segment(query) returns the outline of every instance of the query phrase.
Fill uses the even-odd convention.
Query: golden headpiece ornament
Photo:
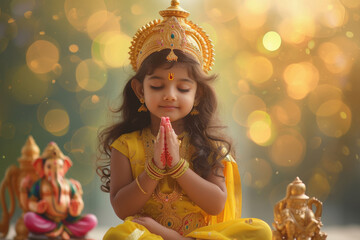
[[[197,25],[186,19],[190,13],[180,7],[178,0],[171,0],[171,6],[166,9],[159,12],[163,19],[162,21],[157,19],[148,23],[139,29],[133,38],[132,44],[130,48],[130,60],[133,68],[136,72],[140,67],[142,63],[150,54],[166,49],[172,49],[167,57],[167,61],[177,61],[177,57],[173,50],[176,49],[180,50],[193,56],[200,64],[205,72],[209,71],[214,62],[214,52],[213,45],[207,34]]]

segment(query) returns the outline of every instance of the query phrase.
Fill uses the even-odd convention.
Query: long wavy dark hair
[[[230,141],[222,132],[224,126],[221,126],[217,116],[217,101],[215,93],[210,84],[216,79],[217,75],[207,75],[202,69],[199,63],[189,55],[179,50],[173,50],[178,57],[177,62],[167,62],[166,57],[170,52],[169,48],[153,53],[143,61],[142,65],[135,75],[129,79],[123,91],[123,100],[120,107],[111,111],[115,114],[118,114],[121,120],[114,124],[103,129],[98,136],[99,146],[99,155],[97,159],[97,173],[101,178],[102,183],[101,190],[105,192],[110,192],[110,162],[111,152],[110,145],[119,137],[123,134],[142,129],[150,125],[150,116],[149,112],[138,112],[137,110],[141,105],[131,86],[131,80],[136,79],[143,83],[145,76],[153,73],[156,68],[171,68],[174,64],[183,63],[187,70],[190,77],[197,82],[197,95],[199,95],[197,110],[199,111],[199,115],[194,115],[188,114],[184,119],[184,128],[189,134],[191,143],[195,150],[191,158],[195,172],[205,179],[213,168],[216,175],[220,175],[218,171],[222,170],[223,166],[220,161],[232,150]]]

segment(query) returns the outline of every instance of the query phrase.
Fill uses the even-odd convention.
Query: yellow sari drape
[[[246,240],[270,240],[272,235],[269,226],[261,220],[257,219],[241,219],[241,184],[237,164],[229,154],[223,161],[224,167],[224,173],[226,184],[228,194],[224,209],[219,215],[213,216],[206,213],[199,207],[194,204],[181,190],[176,190],[176,181],[169,177],[164,179],[159,182],[159,189],[145,205],[139,215],[149,216],[156,220],[165,226],[175,230],[184,236],[199,239],[207,239],[226,240],[231,239]],[[119,137],[111,146],[127,156],[131,164],[132,172],[134,179],[144,170],[146,158],[144,143],[144,131],[136,131],[131,133],[125,134]],[[131,221],[132,217],[129,217],[121,224],[108,230],[103,239],[106,240],[126,240],[149,239],[163,239],[159,236],[151,233],[143,226]],[[165,201],[160,200],[162,195],[171,196]],[[192,168],[191,162],[189,167]]]

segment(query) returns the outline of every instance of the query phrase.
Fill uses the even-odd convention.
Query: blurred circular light
[[[255,85],[263,83],[270,79],[270,78],[273,74],[273,67],[271,62],[266,58],[262,56],[251,57],[249,64],[248,62],[247,77],[247,78],[251,80]],[[261,69],[261,71],[258,70]]]
[[[107,72],[105,68],[104,68],[99,64],[91,59],[88,59],[83,61],[77,66],[76,71],[76,80],[79,86],[84,89],[91,92],[97,91],[101,89],[106,84],[107,80]]]
[[[84,32],[88,31],[87,30],[87,24],[88,20],[91,16],[94,13],[102,10],[106,10],[106,5],[103,0],[65,0],[64,4],[64,8],[66,16],[69,22],[73,27],[79,31]]]
[[[112,68],[116,68],[124,66],[129,64],[128,54],[128,50],[132,39],[128,36],[124,34],[117,32],[106,32],[101,34],[93,41],[92,50],[92,55],[95,60],[103,62],[107,66]]]
[[[72,53],[77,53],[79,50],[79,46],[76,44],[71,44],[69,47],[69,51]]]
[[[99,34],[106,32],[119,32],[120,34],[120,17],[114,15],[116,14],[109,12],[105,10],[102,10],[95,13],[88,19],[87,26],[87,30],[88,34],[91,39],[95,39]]]
[[[280,134],[275,140],[270,149],[270,155],[272,160],[276,165],[284,167],[291,167],[298,166],[303,160],[306,151],[306,147],[305,142],[302,136],[298,132],[292,131],[294,132]]]
[[[347,133],[350,128],[352,120],[352,116],[350,108],[342,102],[338,100],[330,100],[321,105],[317,111],[316,116],[317,124],[319,128],[325,135],[338,138],[342,136]]]
[[[281,45],[281,38],[279,34],[277,32],[273,31],[270,31],[266,33],[263,38],[263,44],[266,50],[267,49],[269,51],[274,51],[278,50]]]
[[[69,128],[70,123],[70,119],[67,112],[63,109],[53,109],[49,111],[45,114],[44,121],[44,125],[46,130],[52,134],[56,136],[62,136],[66,134]]]
[[[249,137],[252,141],[261,146],[265,146],[270,144],[270,142],[272,135],[272,122],[270,117],[268,113],[261,111],[258,110],[251,113],[248,118],[249,133]]]
[[[243,95],[236,101],[234,105],[232,114],[234,119],[239,125],[247,127],[248,122],[248,118],[251,113],[257,110],[261,110],[264,111],[266,110],[266,106],[263,100],[258,97],[254,95]]]
[[[317,198],[319,198],[323,201],[327,198],[329,194],[331,189],[330,184],[324,172],[320,170],[316,170],[311,177],[307,185],[307,191],[309,196],[317,196]]]
[[[43,74],[46,73],[50,72],[54,67],[54,65],[58,63],[59,59],[59,51],[57,47],[52,43],[48,41],[44,40],[36,40],[28,49],[26,55],[26,61],[29,68],[35,73]]]
[[[213,21],[224,23],[222,22],[227,22],[235,18],[236,14],[236,4],[231,0],[223,0],[220,5],[217,0],[206,0],[208,1],[204,1],[204,7],[207,14]]]
[[[301,111],[299,107],[294,101],[288,100],[285,99],[272,107],[272,112],[271,110],[272,116],[276,119],[281,123],[285,125],[292,126],[296,126],[299,122],[301,118]]]
[[[289,64],[284,71],[284,80],[287,85],[287,92],[290,97],[297,100],[305,98],[309,92],[316,88],[319,80],[319,73],[316,67],[312,64],[308,62],[303,62],[299,63]]]
[[[324,84],[317,86],[308,96],[307,101],[308,99],[308,107],[315,115],[321,105],[328,101],[333,100],[341,100],[342,98],[342,91],[338,88],[334,86],[328,84]]]

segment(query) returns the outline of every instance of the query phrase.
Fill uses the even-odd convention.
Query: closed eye
[[[150,88],[155,90],[159,90],[163,88],[163,86],[150,86]]]
[[[186,89],[178,88],[178,91],[183,92],[189,92],[190,90],[191,89]]]

